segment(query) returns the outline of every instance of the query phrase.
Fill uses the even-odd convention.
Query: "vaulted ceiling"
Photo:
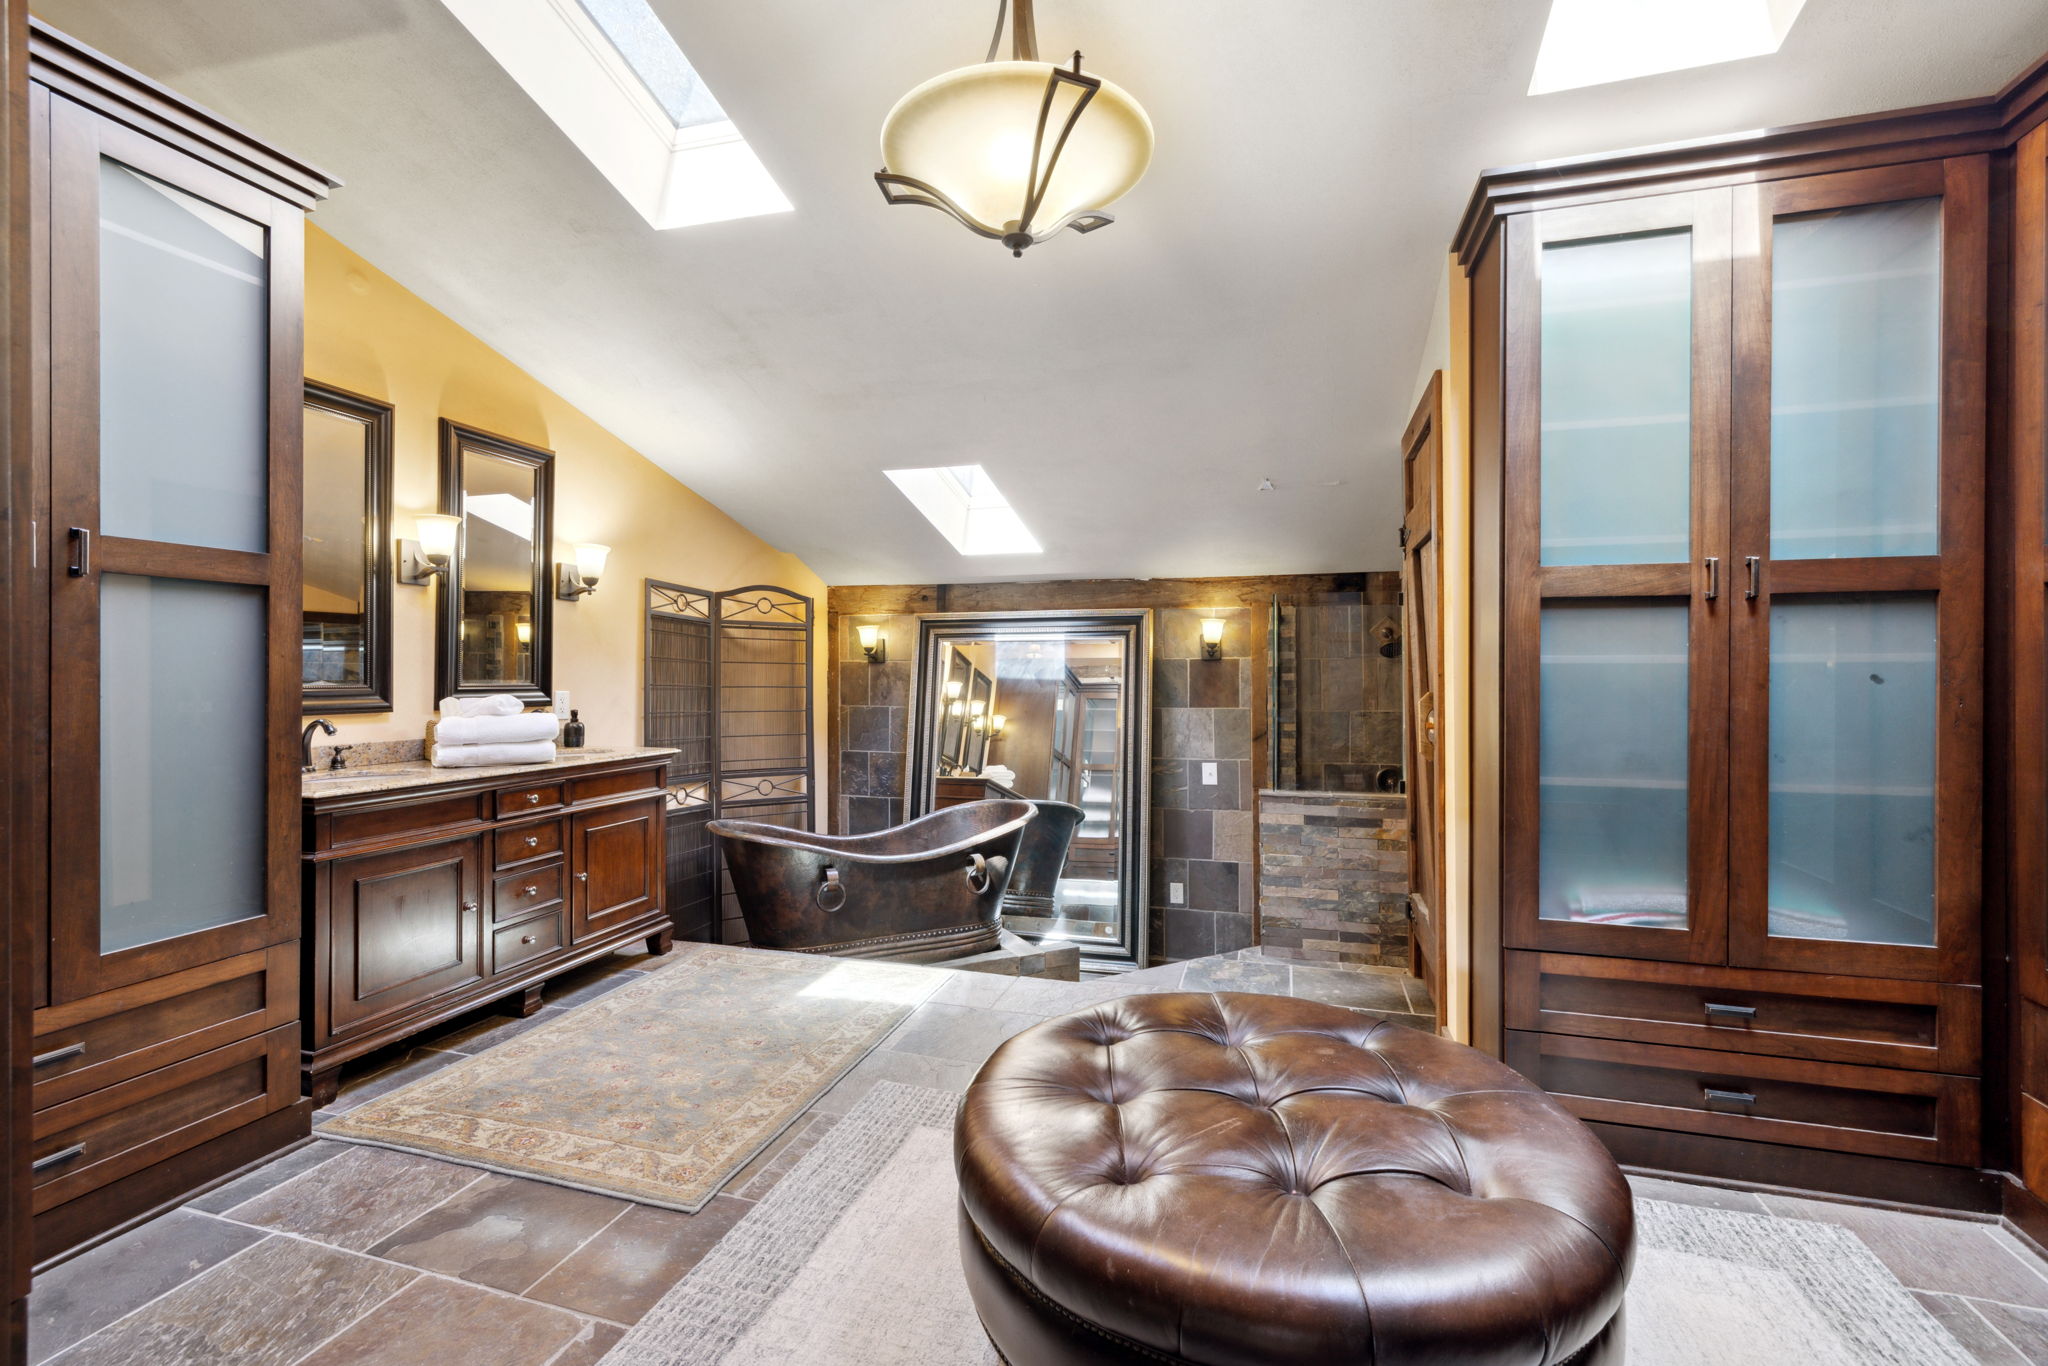
[[[1038,34],[1048,54],[1073,50],[1144,103],[1157,128],[1157,160],[1106,231],[1058,239],[1015,259],[932,211],[885,207],[872,182],[880,122],[898,95],[927,77],[980,58],[995,16],[987,0],[651,0],[795,206],[793,214],[654,232],[436,0],[41,0],[37,14],[347,181],[314,220],[765,538],[836,583],[1311,572],[1393,567],[1399,510],[1397,442],[1416,392],[1452,228],[1478,170],[1488,167],[1990,94],[2048,47],[2048,7],[2037,0],[1948,0],[1810,0],[1778,55],[1536,98],[1524,95],[1548,6],[1540,0],[1039,0]],[[880,471],[967,462],[986,467],[1046,547],[1038,556],[963,558],[921,519]]]

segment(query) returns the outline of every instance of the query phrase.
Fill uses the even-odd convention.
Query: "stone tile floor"
[[[495,1366],[585,1366],[596,1361],[877,1081],[894,1080],[960,1091],[996,1044],[1040,1019],[1124,994],[1185,989],[1259,991],[1331,1002],[1428,1029],[1430,1005],[1421,983],[1393,971],[1290,963],[1253,949],[1076,984],[957,973],[694,1216],[402,1153],[317,1139],[39,1277],[30,1304],[30,1362],[77,1366],[345,1366],[438,1366],[488,1360]],[[1642,1195],[1842,1224],[1857,1234],[1983,1364],[2048,1363],[2048,1264],[1999,1224],[1637,1178]],[[638,950],[624,952],[550,983],[542,1012],[527,1021],[479,1012],[350,1070],[332,1114],[532,1028],[635,977],[648,965]]]

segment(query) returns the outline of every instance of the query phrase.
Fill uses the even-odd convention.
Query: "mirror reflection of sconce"
[[[573,563],[559,565],[557,572],[557,596],[563,600],[574,601],[585,595],[594,594],[605,569],[610,551],[610,546],[593,543],[579,543],[574,546]]]
[[[1210,617],[1202,619],[1201,630],[1203,658],[1209,660],[1217,660],[1222,658],[1222,644],[1225,622],[1221,617]]]
[[[522,619],[516,623],[516,637],[519,644],[530,644],[532,639],[532,622]]]
[[[963,680],[955,678],[946,680],[944,684],[944,696],[950,702],[957,702],[963,690]],[[957,710],[952,714],[958,714]]]
[[[399,543],[400,563],[397,575],[398,582],[411,585],[427,585],[437,576],[445,576],[455,553],[461,524],[461,517],[442,514],[420,514],[415,517],[417,539],[401,539]]]
[[[861,624],[857,628],[859,644],[864,657],[868,662],[877,664],[886,662],[887,647],[886,637],[882,635],[879,626],[872,624]]]

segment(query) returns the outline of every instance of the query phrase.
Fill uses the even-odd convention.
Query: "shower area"
[[[1404,778],[1404,646],[1400,575],[1392,573],[1362,574],[1360,588],[1275,597],[1269,622],[1268,763],[1258,799],[1260,941],[1265,952],[1306,962],[1409,968],[1412,950],[1408,895],[1409,843]]]

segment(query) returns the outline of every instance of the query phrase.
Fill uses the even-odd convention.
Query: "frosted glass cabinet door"
[[[1690,558],[1693,234],[1683,230],[1624,237],[1553,243],[1541,249],[1541,343],[1540,558],[1543,565],[1604,565],[1681,562]]]
[[[269,291],[266,228],[106,157],[100,159],[99,331],[100,531],[108,536],[259,552],[268,550],[268,383]]]
[[[1688,927],[1688,607],[1684,603],[1603,601],[1546,603],[1541,614],[1539,916],[1545,920],[1680,930]]]
[[[1778,218],[1771,229],[1771,556],[1778,559],[1816,559],[1937,554],[1940,410],[1940,283],[1942,200],[1926,198]]]
[[[1771,607],[1768,928],[1771,936],[1923,946],[1935,945],[1935,746],[1938,623],[1932,594],[1881,597],[1837,596],[1778,600]]]
[[[266,594],[260,587],[107,573],[100,579],[99,782],[100,953],[106,954],[266,914],[266,705],[263,660]]]

